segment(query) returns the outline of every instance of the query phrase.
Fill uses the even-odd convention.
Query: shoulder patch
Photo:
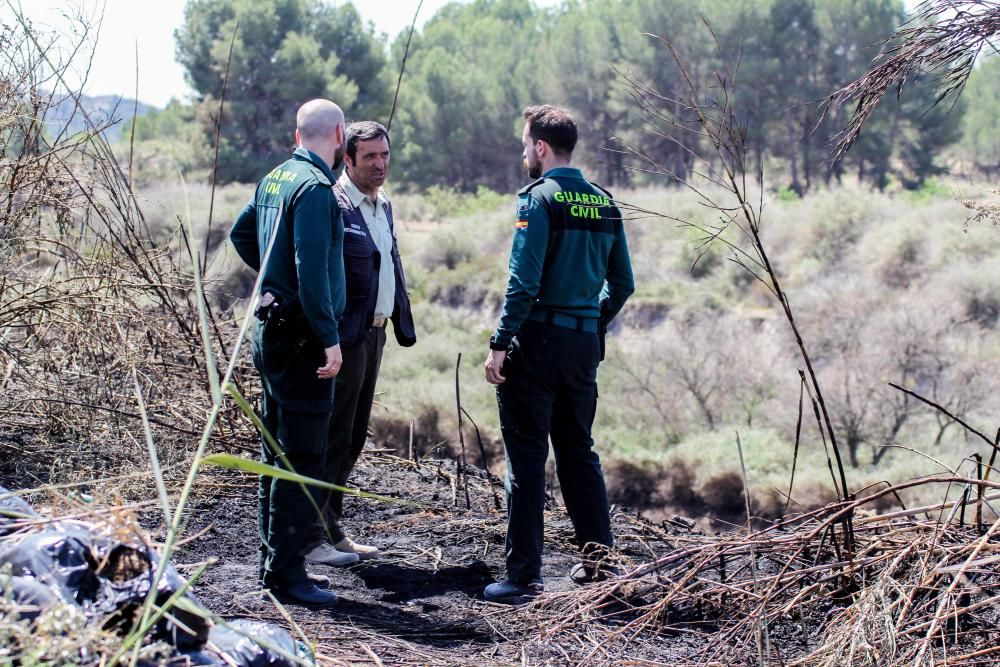
[[[518,195],[528,194],[535,187],[545,182],[547,180],[543,177],[542,177],[525,186],[518,191]]]
[[[528,227],[528,217],[532,198],[529,192],[520,191],[518,197],[518,207],[514,218],[516,229],[522,229]]]

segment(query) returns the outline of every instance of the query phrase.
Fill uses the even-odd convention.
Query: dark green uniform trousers
[[[333,379],[321,380],[316,377],[316,370],[323,365],[325,358],[321,342],[300,327],[269,322],[258,329],[253,348],[254,363],[262,377],[263,391],[262,419],[265,427],[277,441],[281,452],[276,452],[262,438],[262,461],[266,464],[290,470],[311,478],[322,479],[333,396]],[[258,497],[258,527],[261,541],[260,571],[266,585],[286,585],[307,581],[307,576],[302,551],[326,494],[317,487],[261,476]]]
[[[550,436],[563,498],[574,527],[577,543],[586,552],[612,546],[608,499],[599,457],[592,447],[591,429],[596,412],[597,392],[596,376],[600,353],[598,334],[527,320],[518,333],[501,372],[507,380],[496,388],[507,466],[508,529],[506,542],[507,578],[518,583],[540,578],[543,543],[543,516],[545,496],[545,470]]]
[[[339,486],[346,486],[350,475],[364,448],[386,336],[385,327],[372,328],[354,345],[342,349],[343,360],[341,369],[336,377],[332,417],[330,422],[326,461],[323,479]],[[315,523],[309,541],[310,545],[325,541],[335,544],[347,537],[341,527],[343,512],[343,492],[330,491],[322,510],[326,528],[321,520]]]

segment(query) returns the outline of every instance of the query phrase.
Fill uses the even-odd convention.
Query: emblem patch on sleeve
[[[528,217],[530,205],[529,198],[522,195],[519,200],[517,212],[515,218],[515,229],[525,229],[528,225]]]

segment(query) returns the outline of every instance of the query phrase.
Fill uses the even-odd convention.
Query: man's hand
[[[339,373],[342,363],[342,359],[341,346],[339,344],[324,349],[325,354],[326,364],[317,370],[317,377],[321,379],[327,379],[335,377]]]
[[[506,379],[501,373],[507,355],[507,351],[497,350],[491,350],[484,363],[486,379],[489,383],[496,385],[504,383]]]

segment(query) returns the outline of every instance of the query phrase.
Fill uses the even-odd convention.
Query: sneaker
[[[304,557],[307,563],[322,564],[338,567],[347,566],[358,562],[359,558],[358,554],[349,552],[340,551],[326,542],[322,542],[304,553]]]
[[[507,580],[491,584],[484,588],[484,598],[489,601],[503,604],[518,605],[527,603],[542,593],[544,587],[541,579],[534,579],[524,583],[520,583]]]
[[[366,545],[354,542],[349,538],[345,538],[333,546],[337,551],[357,554],[360,560],[366,560],[378,558],[380,556],[380,552],[378,548],[374,546]]]
[[[571,569],[569,575],[572,581],[578,585],[583,585],[595,582],[603,581],[615,576],[619,576],[621,572],[619,568],[613,565],[607,564],[590,565],[582,563],[576,563]]]
[[[339,597],[332,591],[320,589],[310,581],[306,581],[294,584],[282,585],[271,584],[271,591],[280,602],[290,602],[312,607],[326,607],[335,604]]]

